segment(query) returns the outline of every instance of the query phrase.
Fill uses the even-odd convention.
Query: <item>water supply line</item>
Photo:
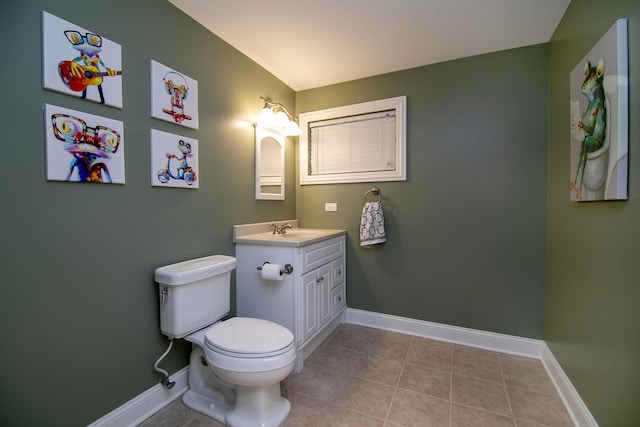
[[[174,342],[171,338],[167,349],[157,361],[154,365],[154,369],[158,372],[162,373],[163,377],[160,382],[165,388],[170,389],[175,385],[175,382],[171,382],[167,371],[158,367],[158,365],[162,360],[170,351]]]

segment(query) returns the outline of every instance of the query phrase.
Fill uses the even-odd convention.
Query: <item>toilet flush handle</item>
[[[169,293],[169,291],[167,287],[164,287],[161,292],[161,305],[164,305],[166,301],[166,299]]]

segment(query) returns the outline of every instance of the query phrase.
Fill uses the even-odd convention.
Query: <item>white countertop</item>
[[[234,236],[233,239],[235,244],[251,244],[281,246],[297,247],[304,246],[346,234],[346,230],[334,229],[298,228],[298,220],[288,220],[284,221],[277,221],[265,223],[253,224],[235,225],[233,232]],[[285,222],[289,223],[293,227],[286,230],[286,233],[277,235],[273,234],[271,224],[275,223],[279,224]]]

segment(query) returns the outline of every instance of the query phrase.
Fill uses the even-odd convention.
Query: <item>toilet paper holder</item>
[[[293,266],[290,264],[285,264],[280,271],[280,274],[291,274],[293,271]],[[270,264],[271,263],[267,261],[263,263],[263,265],[257,267],[257,270],[261,271],[262,270],[264,265],[266,264]]]

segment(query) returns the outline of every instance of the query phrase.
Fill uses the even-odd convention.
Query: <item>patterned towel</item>
[[[381,204],[378,200],[377,202],[366,202],[363,208],[361,221],[360,240],[360,246],[366,246],[382,243],[386,241],[386,236],[384,226],[384,216]]]

